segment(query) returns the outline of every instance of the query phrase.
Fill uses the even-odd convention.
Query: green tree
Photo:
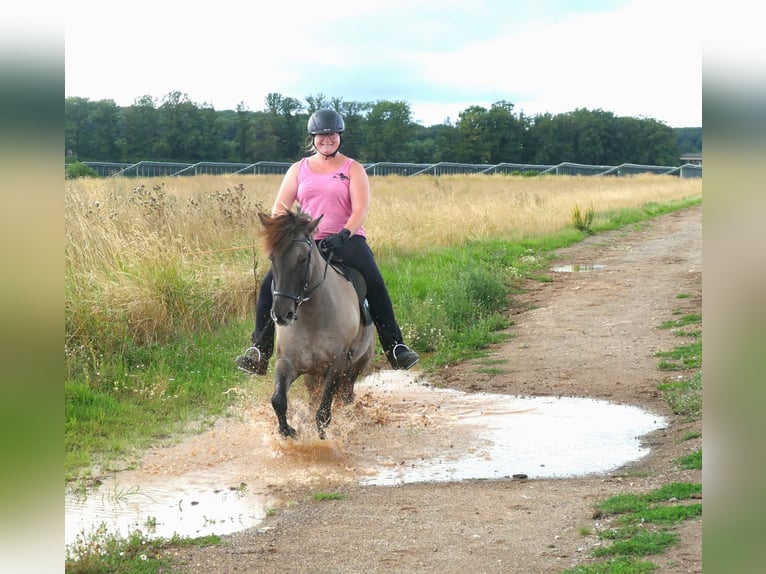
[[[487,135],[489,146],[489,155],[488,162],[494,164],[506,162],[518,163],[522,162],[525,130],[524,122],[513,114],[514,104],[504,101],[500,101],[493,104],[483,121],[485,125],[483,129]]]
[[[235,145],[235,157],[237,161],[248,162],[251,160],[252,134],[253,127],[252,122],[252,114],[241,101],[236,108],[236,129],[234,137]]]
[[[89,155],[95,159],[106,160],[113,158],[122,158],[122,150],[125,146],[125,141],[123,135],[122,114],[115,102],[109,98],[94,103],[91,110],[92,129],[90,133],[89,148]]]
[[[683,128],[675,128],[673,129],[680,154],[693,153],[702,153],[702,127],[685,127]]]
[[[457,126],[460,138],[457,149],[457,161],[464,163],[484,164],[490,161],[491,154],[491,143],[488,130],[489,126],[489,113],[487,109],[481,106],[472,106],[460,112]]]
[[[434,140],[434,155],[425,162],[456,162],[458,157],[458,150],[460,139],[460,134],[457,127],[451,124],[446,123],[431,126],[427,128],[429,135]]]
[[[269,93],[265,99],[266,107],[255,123],[256,128],[253,134],[252,145],[256,161],[278,161],[289,162],[293,161],[302,154],[305,137],[305,127],[303,117],[297,115],[303,108],[299,101],[292,98],[286,98],[277,93]]]
[[[407,144],[411,139],[414,127],[411,117],[411,111],[408,103],[403,101],[395,101],[379,100],[372,107],[368,114],[364,132],[365,136],[365,142],[362,156],[366,162],[408,162],[407,151]]]
[[[336,110],[340,113],[344,120],[345,130],[342,140],[342,147],[343,153],[360,161],[364,161],[363,154],[367,144],[366,115],[372,108],[374,104],[370,103],[356,102],[336,102],[338,106]]]
[[[93,118],[91,113],[92,109],[91,103],[89,99],[80,97],[69,97],[65,99],[65,152],[67,156],[76,159],[86,159],[83,154],[88,135],[91,129]]]
[[[646,147],[649,152],[644,158],[647,165],[655,165],[672,166],[679,165],[679,162],[681,153],[672,128],[663,123],[653,119],[645,119],[642,124],[643,130],[642,134]]]
[[[597,110],[593,111],[585,109],[577,109],[567,115],[572,123],[574,139],[572,145],[574,151],[573,162],[585,164],[601,165],[607,163],[607,152],[609,127],[614,115]]]
[[[136,162],[147,159],[158,157],[157,145],[160,137],[159,113],[152,97],[146,95],[134,100],[133,104],[123,110],[125,144],[122,159],[129,162]]]

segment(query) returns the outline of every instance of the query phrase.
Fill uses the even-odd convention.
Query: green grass
[[[661,329],[676,329],[676,334],[680,336],[689,337],[693,339],[690,343],[678,346],[670,351],[657,351],[656,356],[662,359],[659,365],[659,370],[684,370],[701,368],[702,356],[702,339],[700,330],[691,330],[687,327],[701,324],[703,318],[698,314],[687,314],[678,319],[663,322],[660,326]]]
[[[673,381],[661,383],[658,387],[663,393],[664,398],[674,413],[683,416],[685,420],[690,421],[699,420],[702,416],[702,376],[701,372],[696,372],[689,380]]]
[[[233,365],[233,356],[248,338],[241,326],[233,326],[211,334],[181,337],[173,344],[141,348],[127,349],[124,355],[102,362],[97,368],[65,381],[65,424],[64,435],[65,457],[65,479],[72,480],[91,476],[94,466],[104,473],[133,464],[147,446],[172,439],[179,434],[204,430],[237,399],[231,388],[251,384]]]
[[[165,570],[171,564],[168,549],[189,546],[204,547],[221,543],[220,537],[214,535],[196,538],[174,536],[170,538],[149,538],[138,529],[125,538],[110,532],[103,522],[89,534],[78,534],[74,543],[67,547],[65,561],[65,573],[70,574],[156,574]]]
[[[587,573],[615,574],[651,571],[659,567],[651,563],[637,560],[642,557],[662,554],[666,549],[678,542],[678,536],[672,528],[682,521],[701,518],[703,505],[687,501],[701,495],[702,485],[691,483],[671,483],[648,493],[616,495],[596,503],[595,508],[600,519],[616,516],[619,526],[597,532],[599,539],[611,543],[594,548],[592,555],[597,558],[610,558],[610,560],[563,571],[562,574]]]
[[[613,559],[590,565],[580,566],[562,571],[561,574],[641,574],[657,570],[658,566],[648,562],[641,561],[631,556],[622,556]]]
[[[619,530],[609,531],[611,537],[615,539],[611,545],[595,549],[592,554],[597,557],[612,556],[646,556],[660,554],[668,547],[675,544],[678,540],[678,536],[674,533],[666,530],[657,531],[643,530],[629,528]],[[603,532],[601,538],[609,538]]]
[[[316,501],[341,500],[345,499],[345,495],[338,493],[317,492],[312,494],[311,498]]]
[[[702,451],[703,450],[699,449],[694,452],[688,455],[684,456],[680,458],[676,461],[679,466],[684,469],[689,470],[698,470],[702,469]]]
[[[701,315],[697,314],[687,314],[681,318],[664,322],[660,326],[661,329],[667,329],[684,327],[684,326],[692,324],[701,324],[702,319]]]
[[[692,372],[691,376],[682,376],[677,380],[666,381],[658,386],[663,393],[664,398],[675,414],[681,415],[688,421],[697,420],[702,417],[702,331],[689,328],[702,324],[702,316],[698,314],[685,314],[679,318],[664,322],[660,325],[660,329],[674,329],[676,334],[692,340],[688,343],[680,345],[668,351],[660,351],[655,354],[660,360],[657,367],[663,371],[669,371]]]

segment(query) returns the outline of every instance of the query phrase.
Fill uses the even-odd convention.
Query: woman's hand
[[[351,235],[350,231],[344,227],[339,233],[333,234],[327,237],[321,241],[321,246],[323,250],[328,251],[334,251],[340,247],[344,242],[348,240]]]

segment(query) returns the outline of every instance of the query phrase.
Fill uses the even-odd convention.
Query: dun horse
[[[325,438],[325,430],[330,423],[333,399],[336,395],[346,402],[352,402],[354,382],[370,363],[374,352],[374,326],[364,318],[354,284],[334,269],[322,256],[312,236],[322,217],[314,219],[299,210],[274,217],[260,212],[264,244],[271,260],[273,279],[272,287],[273,297],[271,317],[275,323],[277,341],[275,375],[275,388],[271,401],[278,420],[279,432],[286,437],[295,437],[296,431],[287,422],[287,393],[292,383],[302,374],[316,412],[316,422],[320,438]]]

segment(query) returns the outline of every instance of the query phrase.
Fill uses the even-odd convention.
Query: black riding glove
[[[344,227],[339,233],[333,234],[327,237],[321,241],[321,246],[323,250],[329,252],[334,251],[340,247],[344,242],[348,240],[351,235],[350,231]]]

